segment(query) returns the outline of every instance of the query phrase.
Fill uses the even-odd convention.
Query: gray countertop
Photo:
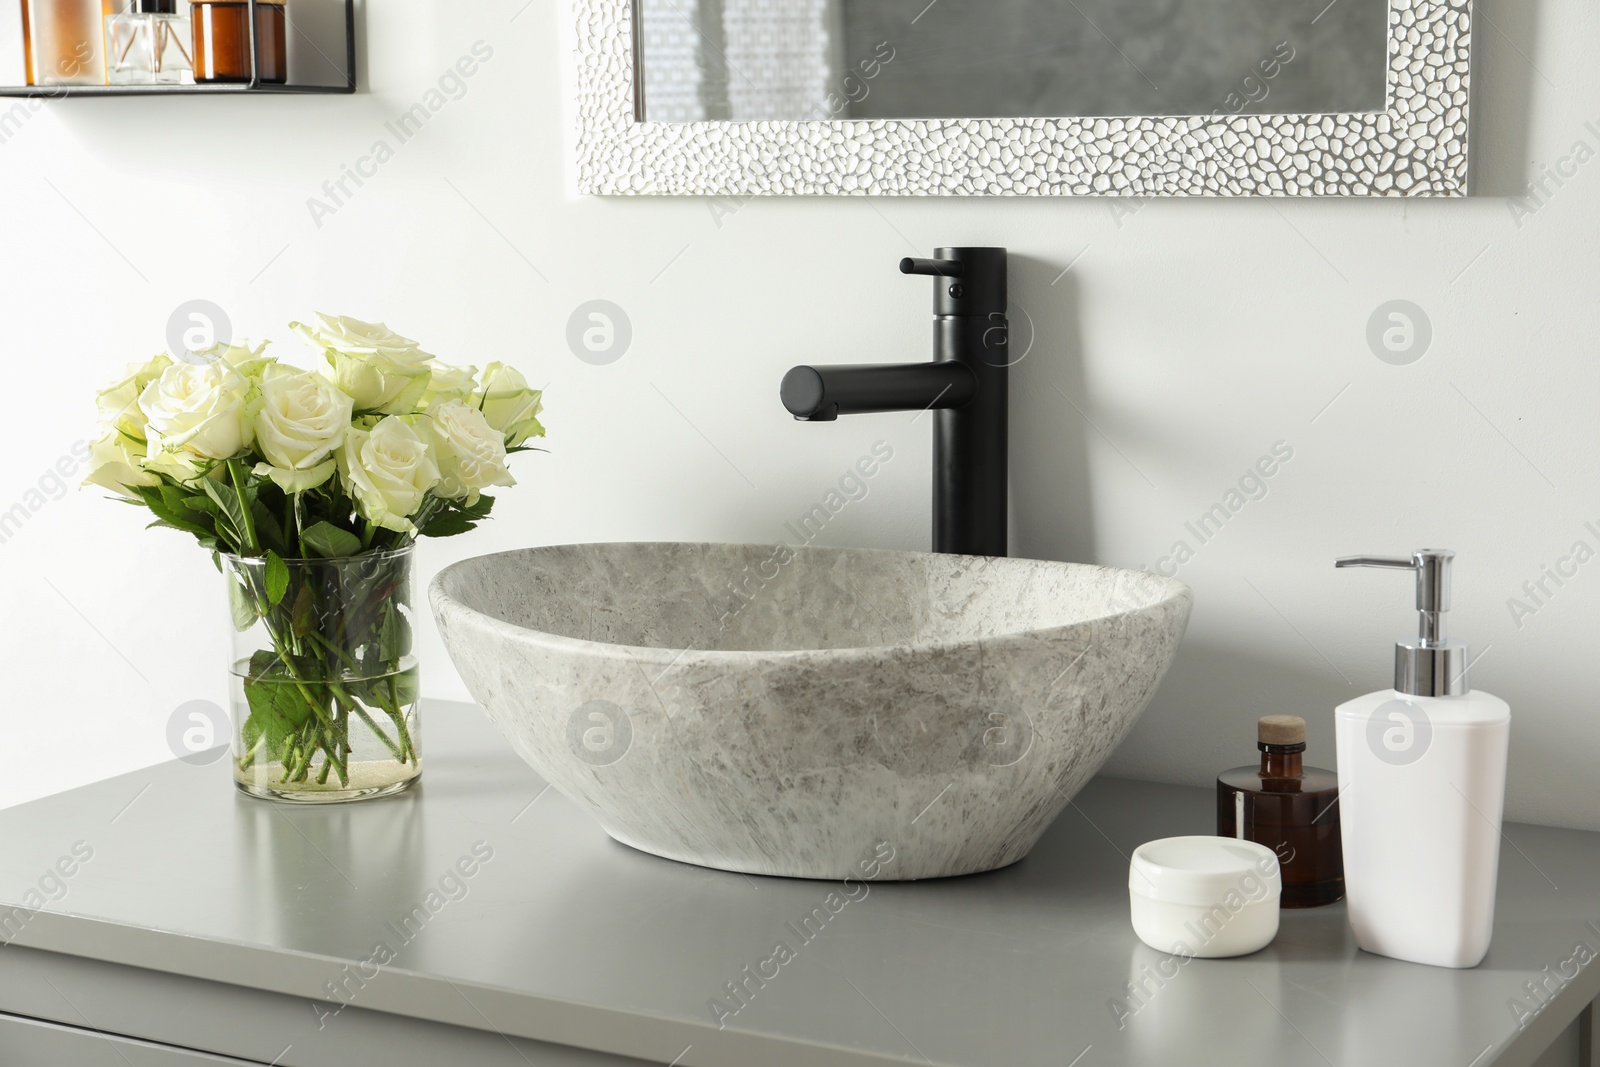
[[[1464,1067],[1528,1064],[1600,991],[1600,967],[1567,964],[1600,951],[1600,834],[1508,824],[1493,949],[1478,969],[1450,972],[1357,952],[1340,906],[1285,914],[1277,942],[1250,958],[1177,964],[1138,943],[1128,924],[1127,855],[1145,839],[1214,830],[1211,791],[1101,778],[1089,785],[1022,864],[989,874],[924,883],[836,883],[747,877],[664,861],[617,844],[533,774],[471,706],[431,702],[425,711],[424,786],[406,796],[350,805],[303,808],[246,799],[233,791],[225,759],[203,767],[174,761],[0,812],[0,902],[23,906],[30,890],[55,898],[38,910],[0,911],[0,935],[19,945],[328,1002],[318,1011],[351,1006],[668,1063],[714,1067],[909,1063],[1027,1066],[1319,1064]],[[1524,983],[1541,978],[1552,988],[1541,1011]],[[743,982],[743,1007],[727,990]]]

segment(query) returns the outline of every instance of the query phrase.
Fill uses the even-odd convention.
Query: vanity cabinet
[[[660,860],[618,844],[536,777],[471,706],[430,703],[427,777],[419,790],[375,802],[303,808],[234,796],[225,756],[206,766],[175,761],[0,812],[0,1063],[7,1067],[181,1067],[219,1065],[438,1067],[621,1067],[647,1063],[705,1067],[863,1067],[893,1063],[1022,1067],[1324,1063],[1341,1067],[1574,1067],[1600,1067],[1580,1016],[1600,992],[1600,833],[1507,824],[1493,948],[1480,968],[1453,972],[1358,953],[1341,906],[1285,912],[1277,941],[1252,957],[1179,962],[1140,945],[1128,925],[1127,852],[1152,837],[1209,832],[1215,800],[1209,790],[1096,778],[1021,864],[990,874],[917,883],[808,881],[749,877]]]

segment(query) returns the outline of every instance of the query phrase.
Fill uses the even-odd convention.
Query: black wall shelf
[[[46,86],[0,86],[0,97],[25,97],[42,98],[177,95],[257,95],[280,94],[351,94],[356,89],[353,76],[349,85],[314,85],[223,83],[168,85]]]
[[[255,38],[257,0],[246,0],[249,11],[246,22],[251,28],[253,77],[247,82],[206,82],[190,84],[48,85],[0,85],[0,97],[44,98],[179,95],[322,94],[352,94],[357,86],[354,0],[344,0],[344,44],[346,80],[343,84],[321,85],[260,82],[256,73],[259,69],[259,44]],[[314,49],[321,52],[316,43],[305,37]],[[297,32],[292,22],[287,26],[290,33]],[[286,5],[286,15],[293,5],[293,0]]]

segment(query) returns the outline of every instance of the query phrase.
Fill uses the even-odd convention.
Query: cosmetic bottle
[[[194,0],[191,13],[194,75],[197,82],[249,82],[251,77],[251,27],[248,4],[242,0]],[[257,0],[255,7],[255,30],[258,80],[263,83],[282,84],[287,81],[286,16],[284,0]]]
[[[1251,841],[1271,849],[1279,860],[1282,884],[1281,906],[1285,908],[1317,907],[1337,901],[1344,896],[1337,776],[1333,772],[1302,765],[1306,744],[1305,720],[1297,716],[1277,715],[1260,718],[1257,724],[1259,763],[1230,769],[1217,778],[1217,835]]]
[[[101,0],[22,0],[26,84],[37,86],[68,85],[106,85],[103,18],[106,13]]]
[[[1337,752],[1343,790],[1340,801],[1348,913],[1357,944],[1366,951],[1412,962],[1455,968],[1475,967],[1487,953],[1492,933],[1510,719],[1507,702],[1468,687],[1468,646],[1445,636],[1445,615],[1450,606],[1451,551],[1424,549],[1407,558],[1349,557],[1335,564],[1414,571],[1420,636],[1396,644],[1394,688],[1371,693],[1336,708]]]
[[[188,51],[189,27],[187,18],[179,14],[177,0],[129,0],[121,12],[105,17],[107,71],[109,84],[178,84],[192,79],[192,65]]]

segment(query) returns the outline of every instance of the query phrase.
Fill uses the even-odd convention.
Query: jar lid
[[[1248,840],[1211,836],[1185,836],[1155,840],[1139,846],[1132,855],[1129,879],[1130,891],[1155,900],[1178,904],[1207,906],[1227,902],[1231,893],[1244,904],[1279,899],[1282,884],[1278,860],[1272,849]]]

